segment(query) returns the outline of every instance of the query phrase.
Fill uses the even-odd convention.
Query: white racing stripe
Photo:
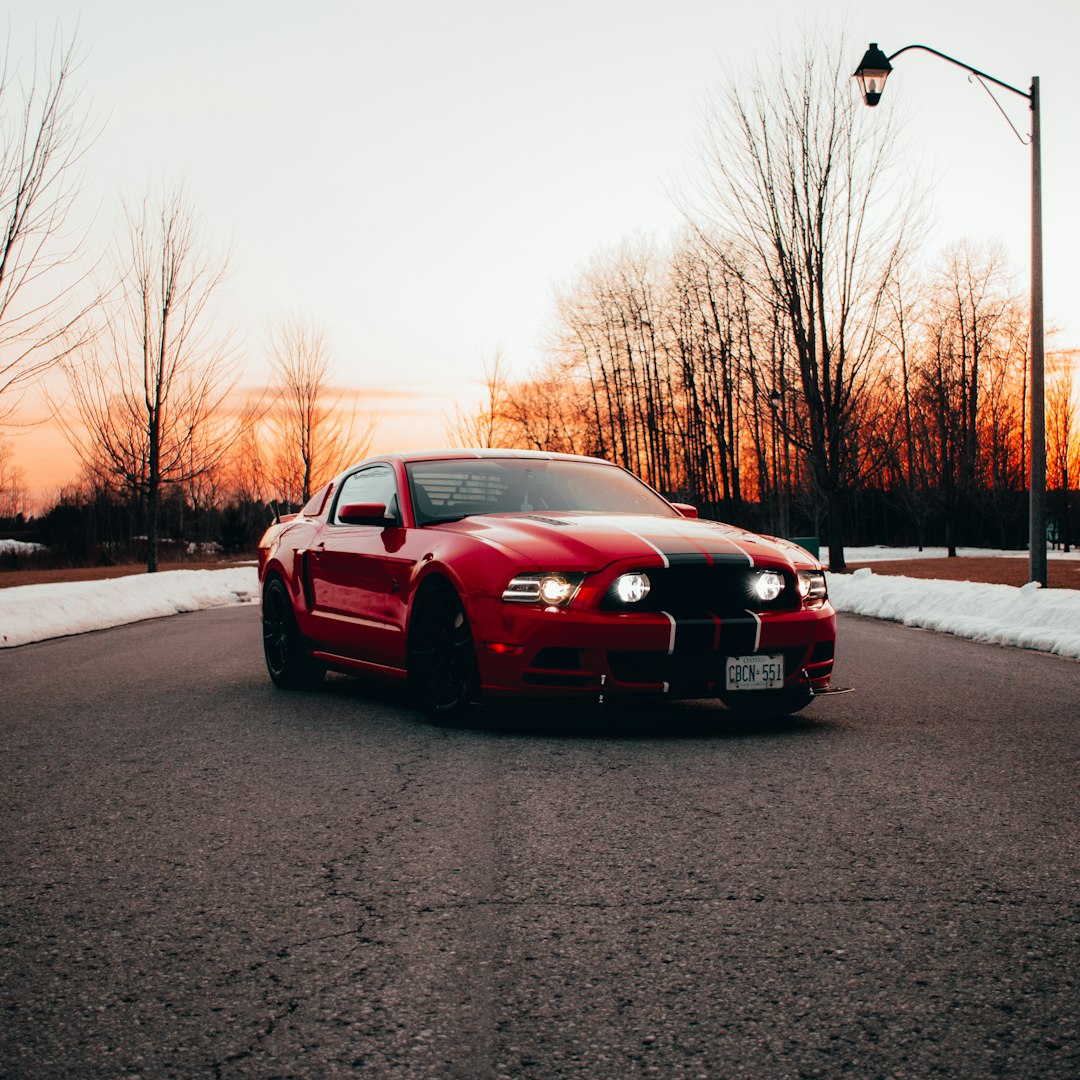
[[[759,614],[756,613],[747,609],[747,613],[754,619],[756,624],[755,629],[755,633],[754,652],[756,653],[760,646],[760,639],[762,622]]]
[[[670,562],[667,556],[659,547],[646,537],[640,533],[619,522],[617,527],[632,535],[651,548],[659,555],[665,568],[670,567]]]
[[[755,560],[751,553],[744,548],[736,541],[729,537],[725,537],[733,546],[738,551],[747,558],[750,566],[753,567],[756,565]]]
[[[670,634],[669,638],[668,655],[672,655],[674,651],[676,636],[676,629],[677,625],[674,616],[665,611],[661,613],[668,618],[671,624]]]

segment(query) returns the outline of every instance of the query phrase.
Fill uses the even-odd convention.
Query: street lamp
[[[1031,147],[1031,275],[1030,298],[1031,384],[1031,445],[1029,483],[1029,580],[1048,585],[1045,528],[1045,497],[1046,475],[1042,250],[1041,149],[1039,77],[1033,76],[1029,92],[1025,92],[950,56],[924,45],[909,45],[887,56],[875,43],[871,43],[854,75],[867,106],[874,107],[879,102],[894,59],[906,51],[914,49],[928,52],[967,71],[984,83],[990,82],[1028,100],[1032,114]]]

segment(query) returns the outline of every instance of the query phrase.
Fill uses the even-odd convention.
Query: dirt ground
[[[904,560],[849,564],[849,571],[865,566],[869,567],[875,574],[904,576],[929,579],[960,580],[1021,586],[1028,581],[1028,559],[1024,557],[966,557]],[[1064,560],[1050,558],[1048,562],[1048,584],[1050,588],[1080,589],[1080,560]]]
[[[868,566],[876,574],[995,583],[1019,586],[1028,581],[1028,563],[1026,557],[968,557],[851,563],[848,570]],[[138,565],[44,570],[24,570],[0,571],[0,588],[45,582],[93,580],[122,576],[142,572]],[[1048,562],[1048,578],[1050,588],[1080,589],[1080,560],[1060,560],[1051,558]],[[242,564],[238,562],[179,562],[160,564],[160,570],[189,569],[219,569]]]

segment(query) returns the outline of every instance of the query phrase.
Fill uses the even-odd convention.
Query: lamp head
[[[872,107],[879,103],[886,79],[892,68],[888,58],[879,48],[876,43],[871,43],[853,76],[858,82],[862,96],[866,105]]]

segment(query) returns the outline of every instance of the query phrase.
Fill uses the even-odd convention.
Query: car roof
[[[381,461],[399,461],[407,464],[412,462],[487,459],[545,460],[586,462],[618,468],[615,464],[600,458],[551,452],[519,449],[486,448],[453,448],[420,450],[390,453],[376,456],[354,464],[343,472],[349,472],[361,465]]]

